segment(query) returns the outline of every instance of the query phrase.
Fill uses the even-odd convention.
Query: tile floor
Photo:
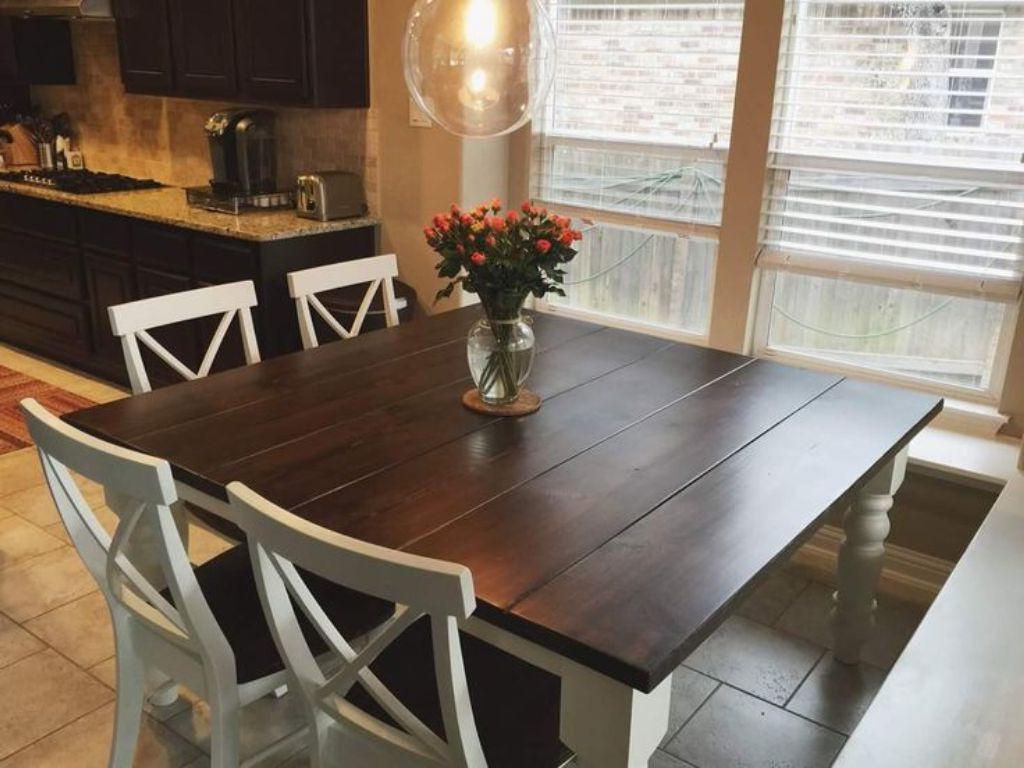
[[[855,669],[836,664],[830,656],[826,611],[829,589],[788,566],[771,576],[673,675],[671,726],[651,768],[828,767],[865,710],[924,613],[922,608],[881,599],[876,633],[865,653],[866,663]],[[0,457],[0,768],[105,767],[112,722],[115,679],[111,630],[103,600],[69,544],[50,501],[32,448]],[[148,711],[135,764],[154,768],[197,768],[208,764],[209,722],[206,707],[186,691],[175,706]],[[277,743],[281,747],[257,763],[263,768],[304,768],[309,762],[290,738],[302,723],[293,698],[263,699],[247,709],[242,724],[242,752],[249,757]],[[0,345],[0,363],[100,402],[124,396],[122,391]],[[230,545],[204,529],[192,527],[190,545],[191,558],[200,563]],[[113,520],[98,488],[86,485],[86,496],[99,507],[107,525]]]

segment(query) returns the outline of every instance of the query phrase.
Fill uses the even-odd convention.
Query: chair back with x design
[[[319,346],[313,313],[319,316],[328,327],[344,340],[359,336],[378,290],[382,293],[383,306],[387,327],[396,327],[399,320],[393,281],[398,275],[397,260],[394,254],[361,259],[290,273],[288,279],[290,294],[295,301],[303,347],[308,350]],[[335,315],[327,309],[316,294],[331,290],[367,283],[367,289],[350,328],[345,328]]]
[[[471,573],[466,567],[369,544],[328,530],[279,508],[238,482],[226,489],[240,526],[246,531],[261,597],[275,641],[305,701],[314,723],[314,736],[321,747],[340,734],[342,746],[337,755],[338,763],[373,768],[401,766],[455,766],[459,768],[486,768],[470,700],[457,623],[475,611],[475,598]],[[373,672],[370,665],[413,624],[425,616],[429,620],[437,688],[445,738],[439,736],[410,710]],[[339,631],[307,587],[298,568],[359,592],[396,603],[396,612],[358,652]],[[341,664],[325,673],[303,633],[296,610],[302,611]],[[385,721],[350,702],[346,697],[357,683],[389,719]]]
[[[109,316],[113,332],[121,340],[133,393],[140,394],[151,391],[151,385],[140,348],[140,342],[185,380],[200,379],[209,374],[232,323],[237,316],[239,321],[246,364],[261,362],[251,309],[257,305],[256,290],[251,280],[233,283],[186,291],[109,307]],[[217,315],[222,316],[197,370],[193,371],[148,332],[155,328]]]
[[[39,452],[46,480],[63,523],[80,557],[114,610],[126,612],[138,622],[137,627],[147,630],[168,645],[180,649],[200,664],[208,662],[234,670],[234,656],[201,591],[170,508],[179,499],[168,462],[110,444],[75,429],[47,411],[37,401],[29,399],[21,403],[31,436]],[[144,515],[155,517],[160,535],[155,543],[163,575],[174,601],[168,600],[132,561],[127,546]],[[105,492],[119,494],[130,513],[121,519],[112,535],[105,529],[75,482],[72,471],[103,486]]]

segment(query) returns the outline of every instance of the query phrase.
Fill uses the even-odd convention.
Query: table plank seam
[[[172,425],[132,435],[132,439],[143,439],[178,430],[182,427],[196,424],[214,416],[218,417],[275,400],[298,391],[301,387],[294,384],[279,386],[273,386],[267,390],[270,394],[226,408],[214,414],[206,414],[197,417],[184,419]],[[413,351],[397,357],[379,361],[369,365],[341,370],[335,380],[340,381],[353,375],[372,371],[377,368],[456,344],[464,343],[464,339],[460,337]],[[232,371],[222,371],[206,378],[212,379],[216,376]],[[301,355],[305,353],[300,351],[289,355]]]
[[[463,372],[463,375],[394,400],[353,417],[348,417],[338,421],[325,424],[315,430],[236,458],[226,463],[213,466],[213,470],[224,470],[264,454],[296,443],[305,441],[314,436],[338,427],[343,424],[373,414],[381,412],[462,382],[471,383],[471,377]],[[538,354],[550,354],[562,346],[610,329],[598,327],[596,331],[588,331],[547,348],[539,350]],[[604,373],[577,386],[581,386],[605,375]],[[557,397],[576,388],[575,386],[563,392],[558,393]],[[442,346],[447,346],[453,343],[466,343],[461,339]],[[498,419],[496,418],[485,423],[481,428]],[[671,342],[657,349],[667,348]],[[337,488],[345,487],[347,483]]]
[[[530,588],[510,602],[506,611],[511,614],[518,605],[534,593],[553,581],[610,542],[622,535],[631,528],[637,525],[677,496],[769,433],[783,424],[840,385],[847,377],[841,377],[812,398],[747,441],[743,443],[697,474],[653,506],[649,510],[625,527],[617,531],[591,552],[578,558],[553,575],[545,582]]]
[[[435,534],[496,500],[574,460],[578,457],[650,419],[734,374],[755,363],[757,359],[747,359],[735,368],[713,379],[683,395],[659,407],[608,435],[537,473],[525,478],[467,510],[462,514],[409,541],[401,547],[402,550],[412,547],[418,542]]]
[[[268,395],[227,408],[214,414],[206,414],[200,417],[185,419],[174,424],[132,435],[131,439],[143,439],[178,430],[183,426],[199,423],[213,416],[217,417],[262,404],[298,391],[310,382],[300,381],[281,386],[271,385]],[[353,367],[338,368],[338,376],[332,377],[332,381],[340,382],[355,375],[369,372],[439,350],[443,348],[465,343],[465,337],[471,324],[467,324],[466,328],[461,328],[453,338],[435,343],[365,365],[357,365]],[[332,351],[330,346],[322,346],[314,350],[301,350],[274,359],[278,360],[305,355],[314,355]],[[585,338],[606,329],[600,325],[583,324],[591,326],[572,339]],[[220,374],[229,374],[243,369],[233,369]],[[218,374],[212,374],[207,380],[213,380]],[[550,350],[541,348],[542,353]],[[568,343],[569,339],[560,343]],[[555,345],[552,350],[561,345]]]
[[[290,511],[294,512],[308,505],[316,502],[344,488],[355,485],[369,478],[415,460],[426,454],[450,444],[465,439],[469,436],[485,429],[500,421],[503,417],[495,417],[484,422],[477,428],[463,434],[430,446],[419,453],[385,465],[354,479],[308,499],[293,507]],[[616,367],[571,387],[553,396],[548,402],[553,403],[559,398],[593,382],[646,360],[672,347],[671,342],[653,349],[648,353],[632,361]],[[415,541],[411,541],[404,546],[411,546]],[[752,360],[743,365],[749,364]],[[584,450],[589,450],[592,446]]]

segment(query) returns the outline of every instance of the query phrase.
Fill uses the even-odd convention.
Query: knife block
[[[0,149],[3,153],[6,167],[11,168],[22,166],[37,166],[39,161],[38,152],[34,138],[30,131],[22,125],[15,124],[2,127],[13,137],[13,143],[0,142]]]

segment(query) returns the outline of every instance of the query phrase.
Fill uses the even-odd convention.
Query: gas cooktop
[[[52,189],[73,194],[91,194],[149,189],[163,187],[160,183],[150,179],[137,179],[121,175],[96,172],[84,170],[65,171],[53,170],[35,170],[15,172],[0,173],[0,181],[25,184]]]

